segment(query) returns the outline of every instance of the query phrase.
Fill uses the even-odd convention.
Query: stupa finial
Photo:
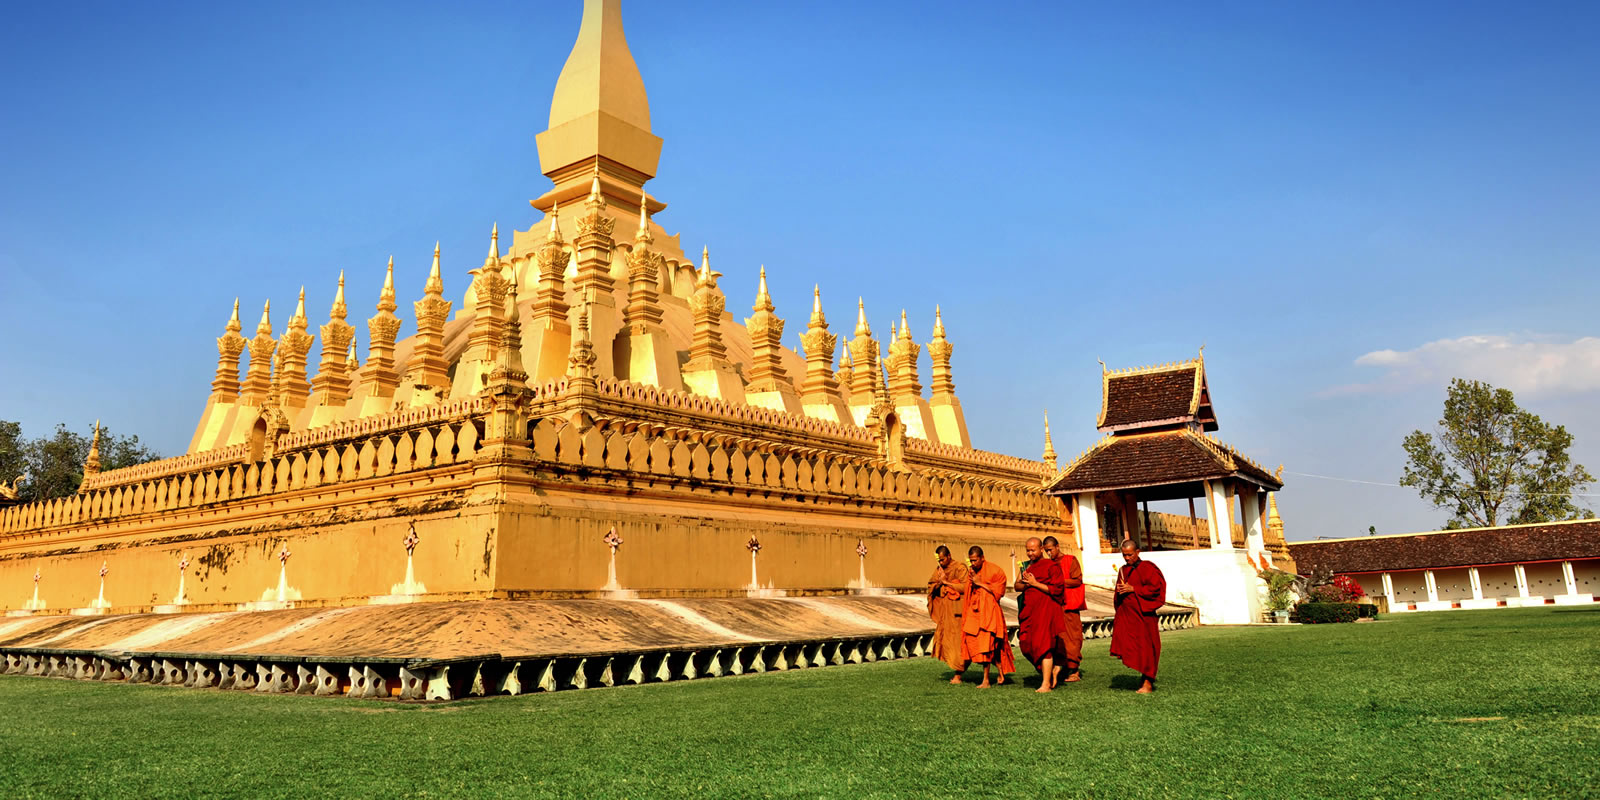
[[[753,308],[754,311],[774,311],[775,307],[772,302],[768,288],[766,274],[764,265],[761,265],[759,274],[757,299]]]
[[[640,201],[641,205],[640,214],[639,228],[635,238],[639,242],[648,243],[652,241],[653,237],[650,231],[650,222],[648,210],[648,199],[641,185],[640,194]]]
[[[348,312],[345,295],[345,275],[343,270],[341,270],[338,278],[335,298],[330,313],[330,319],[339,320],[344,320]]]
[[[496,221],[492,226],[491,237],[491,241],[488,255],[486,258],[486,265],[499,263],[500,257],[498,243],[498,226]]]
[[[233,303],[232,312],[231,316],[225,328],[228,332],[238,334],[242,329],[239,314],[240,300],[236,297]]]
[[[398,307],[395,301],[395,291],[393,277],[393,259],[392,254],[388,260],[385,277],[380,294],[380,299],[376,307],[380,311],[392,312]]]
[[[946,336],[944,325],[942,321],[942,311],[940,306],[936,305],[936,319],[932,337],[936,340],[943,340]]]
[[[265,303],[261,319],[256,330],[258,335],[265,335],[269,337],[272,335],[272,328],[270,322],[270,298]]]
[[[560,215],[558,202],[553,202],[550,214],[550,226],[547,235],[547,242],[558,242],[562,241],[562,236],[559,225]]]
[[[440,243],[436,241],[431,268],[425,287],[425,293],[429,295],[442,295],[443,287],[440,266]]]
[[[907,321],[907,314],[903,308],[900,321],[900,338],[907,340],[911,339],[909,331],[909,325]]]
[[[871,337],[871,330],[864,309],[864,300],[858,297],[858,319],[855,330],[856,337]]]

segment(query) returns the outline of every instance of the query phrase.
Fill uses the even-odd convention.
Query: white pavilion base
[[[1202,624],[1261,624],[1264,601],[1264,585],[1249,562],[1246,550],[1238,548],[1143,552],[1140,556],[1160,568],[1166,580],[1168,602],[1197,606]],[[1120,553],[1092,553],[1083,558],[1086,583],[1110,587],[1114,584],[1116,570],[1123,563]]]
[[[1507,607],[1533,607],[1542,606],[1546,604],[1544,596],[1530,596],[1528,597],[1510,597],[1506,598],[1506,603]]]
[[[70,613],[73,616],[94,616],[105,615],[109,610],[105,607],[89,607],[72,609]]]
[[[1454,609],[1454,607],[1451,601],[1422,601],[1416,603],[1416,611],[1445,611]]]
[[[1499,601],[1495,598],[1482,598],[1480,599],[1466,599],[1459,602],[1462,609],[1490,609],[1499,607]]]
[[[1558,595],[1554,597],[1554,604],[1563,606],[1568,605],[1580,605],[1591,604],[1595,601],[1592,593],[1583,593],[1581,594],[1568,594]]]

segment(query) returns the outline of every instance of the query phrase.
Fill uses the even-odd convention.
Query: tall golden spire
[[[377,313],[367,321],[369,333],[369,353],[366,366],[360,371],[365,395],[382,398],[392,397],[398,382],[394,361],[394,349],[401,321],[393,312],[397,309],[393,277],[393,256],[388,261],[379,301],[376,306]]]
[[[266,401],[271,392],[272,370],[278,341],[274,338],[270,318],[270,299],[265,302],[262,317],[256,329],[255,336],[249,342],[250,363],[242,389],[242,397],[251,404],[260,405]]]
[[[702,359],[726,359],[726,349],[721,336],[721,316],[725,308],[726,299],[718,287],[717,279],[722,274],[712,271],[709,265],[709,249],[705,247],[702,254],[702,265],[697,282],[697,287],[689,302],[694,323],[690,353],[691,361]]]
[[[212,383],[213,395],[222,401],[232,402],[240,392],[239,369],[240,357],[248,342],[240,335],[242,327],[239,316],[239,300],[236,298],[233,304],[232,314],[226,325],[224,335],[216,340],[219,356],[216,373]]]
[[[320,327],[322,349],[318,374],[312,385],[313,391],[317,393],[319,406],[342,406],[349,396],[349,377],[346,354],[354,337],[355,329],[345,321],[348,311],[345,299],[345,278],[342,269],[338,281],[335,299],[330,311],[329,321]]]
[[[838,336],[829,332],[820,299],[820,286],[814,286],[813,306],[807,331],[800,337],[806,363],[806,372],[802,386],[802,403],[807,414],[845,424],[851,421],[848,410],[844,408],[838,382],[832,370],[833,355],[837,346]]]
[[[582,295],[574,336],[569,355],[569,367],[567,373],[569,385],[575,388],[592,390],[596,387],[595,364],[599,361],[590,339],[589,321],[592,304],[592,292],[586,291]]]
[[[550,212],[550,223],[545,242],[535,253],[535,264],[538,277],[535,292],[535,300],[532,307],[532,319],[537,327],[563,330],[569,330],[567,315],[570,307],[566,300],[565,271],[570,259],[560,228],[560,211],[557,205]]]
[[[101,433],[100,422],[97,418],[93,431],[90,447],[85,461],[83,470],[85,477],[97,474],[101,471],[100,450],[99,452]]]
[[[1053,472],[1058,466],[1058,457],[1054,448],[1049,425],[1048,412],[1044,411],[1044,444],[1043,459]]]
[[[852,404],[859,407],[870,403],[879,383],[879,347],[872,334],[864,308],[864,300],[858,298],[858,317],[855,329],[855,338],[849,342],[848,348],[854,367],[850,389]]]
[[[915,343],[909,331],[907,312],[903,309],[901,315],[897,334],[890,339],[890,358],[888,364],[890,397],[896,405],[901,404],[902,399],[920,398],[922,389],[918,371],[919,359],[921,347]]]
[[[652,134],[646,89],[625,37],[619,0],[585,0],[580,28],[572,50],[557,81],[552,99],[548,130],[536,136],[542,172],[557,185],[554,190],[533,204],[544,209],[557,197],[567,199],[578,196],[587,164],[602,163],[608,178],[631,189],[624,194],[614,191],[612,196],[632,198],[634,190],[656,174],[662,141]]]
[[[752,308],[753,315],[745,320],[752,344],[752,366],[746,391],[752,393],[775,391],[790,395],[794,394],[794,387],[790,383],[782,364],[781,355],[782,351],[781,342],[785,321],[776,315],[768,288],[764,264],[760,269],[756,301]]]
[[[599,167],[596,161],[590,192],[584,204],[583,211],[577,222],[577,233],[573,241],[577,254],[577,272],[573,287],[581,292],[593,289],[599,301],[607,304],[615,281],[609,272],[614,243],[613,234],[616,221],[607,213],[607,203],[600,188]]]
[[[641,191],[640,224],[634,240],[634,244],[627,258],[627,268],[629,291],[628,303],[624,312],[624,321],[632,334],[639,334],[660,326],[665,314],[659,302],[659,277],[663,267],[664,258],[651,249],[653,238],[651,233],[646,199]]]
[[[462,363],[480,363],[485,370],[492,364],[504,334],[503,310],[509,283],[503,274],[498,249],[498,232],[497,223],[492,228],[490,250],[482,267],[472,271],[474,296],[476,303],[466,351],[462,358]],[[464,376],[464,372],[458,370],[457,385],[465,378],[470,381],[471,391],[476,392],[480,386],[477,375]]]
[[[402,384],[419,388],[448,390],[450,384],[443,347],[443,332],[452,303],[442,297],[443,289],[440,262],[440,247],[436,241],[430,273],[426,282],[424,297],[413,304],[417,327],[413,351],[408,363]]]
[[[936,398],[942,396],[954,397],[954,389],[950,366],[950,358],[953,352],[953,347],[946,338],[945,328],[942,319],[942,309],[936,305],[936,320],[933,332],[933,338],[927,346],[931,362],[931,393]]]
[[[280,379],[281,405],[290,408],[303,408],[311,390],[306,379],[308,354],[314,337],[307,333],[308,321],[305,315],[304,288],[301,287],[295,312],[289,321],[287,330],[280,339],[278,351],[280,370],[284,373]]]

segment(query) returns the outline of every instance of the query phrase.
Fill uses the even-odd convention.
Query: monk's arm
[[[1065,589],[1063,573],[1059,565],[1052,563],[1050,567],[1044,571],[1044,575],[1038,579],[1045,591],[1052,597],[1058,601],[1062,599]]]
[[[1134,584],[1135,593],[1143,602],[1146,611],[1153,612],[1164,604],[1166,587],[1164,577],[1159,572],[1143,571],[1139,581]]]
[[[1081,566],[1077,560],[1073,559],[1071,563],[1071,568],[1065,572],[1063,584],[1064,589],[1070,589],[1077,588],[1083,585],[1083,578]]]

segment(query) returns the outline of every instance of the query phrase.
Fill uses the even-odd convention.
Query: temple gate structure
[[[1199,607],[1204,623],[1244,624],[1260,620],[1264,598],[1258,571],[1290,564],[1272,493],[1282,488],[1281,479],[1209,434],[1219,428],[1209,395],[1203,353],[1195,359],[1156,366],[1110,371],[1102,367],[1102,403],[1096,427],[1106,435],[1047,481],[1047,493],[1063,498],[1070,506],[1087,582],[1110,586],[1122,561],[1116,546],[1126,537],[1139,545],[1145,557],[1160,566],[1168,581],[1169,594]],[[1149,503],[1188,499],[1190,515],[1185,526],[1169,514],[1151,515]],[[1206,510],[1203,520],[1196,517],[1196,498]],[[1046,446],[1046,462],[1054,462],[1053,446]]]

